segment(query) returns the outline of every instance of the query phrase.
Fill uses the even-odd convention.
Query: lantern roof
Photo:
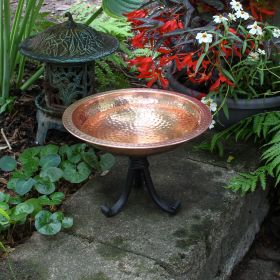
[[[23,41],[20,46],[20,50],[22,54],[32,59],[44,62],[69,64],[84,63],[92,61],[111,54],[116,51],[119,46],[119,43],[117,39],[105,33],[97,31],[89,26],[75,22],[70,13],[66,13],[68,20],[63,23],[55,25],[36,35],[28,38]]]

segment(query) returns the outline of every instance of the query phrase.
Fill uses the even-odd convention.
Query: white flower
[[[242,10],[237,10],[235,14],[236,18],[241,18],[245,20],[246,20],[250,17],[249,13],[246,12]]]
[[[279,38],[280,36],[280,29],[276,28],[272,31],[272,33],[275,38]]]
[[[203,43],[211,43],[213,38],[213,35],[211,34],[209,34],[206,32],[202,33],[198,33],[196,37],[196,38],[200,44]]]
[[[233,10],[234,9],[236,11],[243,10],[242,4],[240,2],[233,0],[230,2],[230,4]]]
[[[213,129],[216,122],[215,120],[212,120],[211,125],[210,123],[209,129]]]
[[[207,106],[210,110],[210,111],[215,112],[217,109],[217,105],[216,101],[215,103],[213,99],[205,97],[204,96],[201,100],[201,102]]]
[[[250,52],[248,56],[248,58],[254,60],[258,60],[259,58],[259,53],[257,52]]]
[[[250,29],[249,32],[250,34],[255,35],[262,35],[263,33],[262,29],[259,25],[258,27],[258,23],[255,21],[253,24],[248,26],[247,28]]]
[[[257,52],[261,55],[265,55],[266,54],[265,50],[261,50],[263,49],[258,48]]]
[[[228,21],[228,19],[222,15],[215,15],[214,17],[213,15],[214,21],[214,22],[219,24],[220,23],[225,22],[223,21]]]
[[[228,15],[229,20],[234,21],[236,20],[236,16],[234,14],[230,13]]]

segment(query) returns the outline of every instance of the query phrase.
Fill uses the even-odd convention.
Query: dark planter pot
[[[243,119],[256,114],[271,111],[275,111],[280,110],[280,96],[275,96],[277,97],[272,97],[259,99],[245,100],[235,100],[228,97],[226,102],[228,107],[229,113],[229,118],[228,120],[222,111],[219,111],[218,122],[221,126],[225,128],[230,126],[242,120]],[[194,97],[198,97],[201,93],[197,91],[189,89],[177,80],[172,74],[170,68],[167,71],[167,78],[169,82],[169,89]],[[220,105],[220,100],[218,99],[215,101]]]

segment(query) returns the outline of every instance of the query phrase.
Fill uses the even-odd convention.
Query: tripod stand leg
[[[158,195],[154,187],[154,185],[148,168],[145,168],[143,171],[145,183],[146,183],[147,190],[150,196],[156,205],[162,210],[171,214],[176,214],[179,209],[181,205],[182,204],[178,201],[177,201],[174,203],[169,203],[161,199]]]
[[[126,181],[125,186],[122,193],[117,201],[111,208],[105,205],[102,205],[101,208],[102,213],[106,216],[109,217],[115,216],[117,214],[122,210],[127,201],[130,194],[131,190],[133,186],[135,175],[135,171],[130,169],[129,168]]]

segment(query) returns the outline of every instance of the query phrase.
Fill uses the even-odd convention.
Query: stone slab
[[[227,191],[223,187],[236,172],[214,165],[192,160],[185,156],[185,147],[174,151],[150,158],[151,170],[156,188],[164,197],[174,200],[178,197],[182,203],[182,210],[175,216],[170,216],[160,211],[150,200],[142,190],[134,190],[126,208],[118,216],[111,218],[105,218],[100,212],[100,205],[104,202],[111,204],[116,200],[126,177],[127,161],[121,158],[111,174],[89,183],[66,204],[66,210],[74,216],[76,223],[72,231],[74,235],[104,243],[113,245],[119,248],[157,260],[177,279],[204,280],[215,279],[226,279],[233,267],[243,256],[252,242],[262,220],[267,212],[268,207],[264,192],[257,192],[244,198]]]
[[[105,218],[100,211],[100,205],[105,202],[110,205],[117,199],[123,185],[127,170],[127,159],[119,158],[112,172],[89,182],[66,202],[64,207],[67,214],[74,216],[75,226],[66,234],[61,234],[50,240],[35,234],[29,242],[21,246],[10,256],[13,267],[29,279],[43,280],[48,279],[73,279],[77,280],[102,279],[118,280],[122,279],[141,280],[157,279],[196,280],[223,280],[227,279],[236,263],[244,256],[251,244],[268,209],[266,193],[258,191],[245,197],[229,192],[223,188],[231,177],[236,174],[234,169],[186,153],[191,150],[186,145],[181,148],[161,155],[150,157],[151,172],[156,188],[163,198],[174,200],[178,197],[182,203],[182,208],[176,216],[170,216],[157,208],[142,189],[133,190],[127,206],[120,214],[112,218]],[[0,267],[6,274],[0,274],[0,280],[6,279],[7,271],[8,263],[4,262]],[[123,271],[123,267],[128,268],[130,273]]]
[[[103,244],[80,239],[70,235],[62,233],[53,238],[48,238],[35,233],[29,241],[18,247],[15,253],[9,256],[10,268],[7,262],[0,264],[0,280],[96,280],[107,280],[111,279],[128,280],[132,279],[137,280],[145,279],[150,280],[169,280],[173,278],[158,264],[153,260],[121,250],[115,247],[108,246]]]

